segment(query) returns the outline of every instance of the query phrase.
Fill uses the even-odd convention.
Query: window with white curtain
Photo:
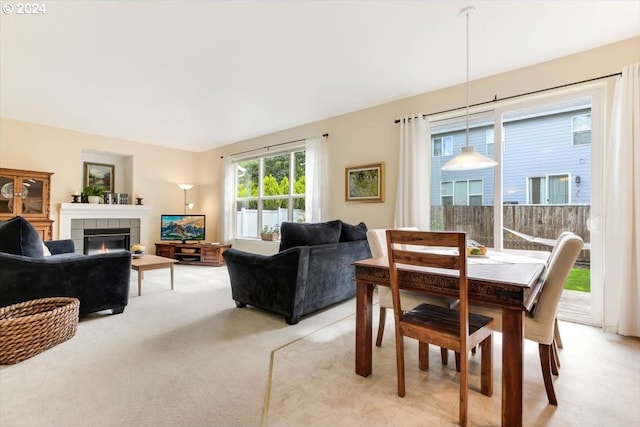
[[[305,222],[306,191],[305,182],[305,152],[304,147],[287,151],[239,160],[235,161],[235,177],[236,237],[258,237],[263,230],[279,226],[283,221],[294,222]]]
[[[529,177],[528,188],[528,204],[566,204],[570,203],[569,196],[570,192],[569,190],[570,182],[569,175],[564,174],[558,175],[550,175],[538,177]]]
[[[580,115],[576,115],[572,117],[572,141],[574,145],[591,144],[591,114],[582,114]]]

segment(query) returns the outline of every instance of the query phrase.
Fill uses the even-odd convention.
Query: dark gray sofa
[[[29,222],[19,216],[8,221],[0,223],[0,307],[6,306],[16,303],[39,298],[63,296],[79,298],[80,302],[80,315],[111,309],[113,314],[122,313],[128,303],[131,268],[131,254],[127,251],[89,255],[75,254],[73,240],[63,240],[44,242],[52,256],[44,256],[42,242],[38,233]]]
[[[232,296],[238,308],[250,305],[283,315],[288,324],[297,324],[301,317],[355,296],[356,292],[353,262],[371,257],[364,223],[354,226],[337,220],[324,223],[282,223],[280,248],[278,253],[268,256],[245,252],[233,248],[222,253],[230,275]]]

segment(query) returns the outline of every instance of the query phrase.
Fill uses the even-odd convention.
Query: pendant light
[[[460,11],[460,15],[466,15],[466,143],[461,152],[442,166],[440,170],[447,171],[462,171],[479,169],[497,166],[495,161],[474,151],[473,147],[469,145],[469,15],[475,12],[475,7],[469,6]]]

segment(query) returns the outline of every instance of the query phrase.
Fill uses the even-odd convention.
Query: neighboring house
[[[589,205],[591,188],[591,106],[589,100],[579,99],[573,101],[506,114],[503,120],[503,200],[505,204],[557,205],[575,204]],[[431,197],[432,205],[493,205],[494,170],[490,168],[463,172],[443,172],[439,168],[460,151],[466,140],[466,122],[462,118],[453,122],[431,127],[431,166],[432,170]],[[469,120],[469,144],[479,153],[493,157],[494,145],[493,117],[487,116]]]

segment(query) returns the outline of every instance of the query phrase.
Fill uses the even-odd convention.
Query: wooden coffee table
[[[157,269],[168,268],[170,269],[171,286],[172,291],[174,288],[174,265],[178,260],[152,255],[145,254],[140,257],[134,257],[132,260],[132,269],[138,272],[138,295],[141,296],[141,287],[144,276],[144,271]]]

